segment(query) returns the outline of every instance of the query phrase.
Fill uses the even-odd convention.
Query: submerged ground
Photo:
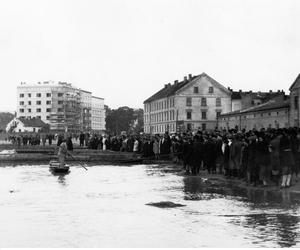
[[[54,175],[48,171],[48,165],[23,165],[11,166],[1,165],[0,170],[0,247],[281,247],[300,246],[299,238],[300,226],[300,194],[284,190],[265,190],[248,188],[216,178],[199,177],[182,175],[178,168],[171,165],[99,166],[90,166],[88,172],[79,167],[73,167],[68,175]]]

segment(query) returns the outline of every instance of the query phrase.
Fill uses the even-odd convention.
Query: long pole
[[[72,156],[74,155],[72,155],[68,152],[66,153],[70,156],[71,156],[72,159],[76,161],[78,161]],[[79,162],[80,165],[86,170],[88,170],[83,164]]]

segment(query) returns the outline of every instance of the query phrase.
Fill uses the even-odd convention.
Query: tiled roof
[[[172,84],[168,84],[163,88],[146,100],[143,102],[145,103],[160,99],[167,97],[172,96],[179,90],[188,84],[195,79],[202,76],[205,77],[206,77],[212,82],[220,88],[222,88],[222,89],[230,94],[231,92],[215,80],[209,76],[205,73],[202,73],[202,74],[194,76],[193,76],[189,79],[179,82]]]
[[[290,106],[290,102],[289,100],[283,101],[279,101],[271,100],[267,102],[256,106],[252,106],[252,107],[246,109],[240,110],[235,111],[222,114],[219,116],[225,116],[239,114],[243,114],[247,113],[263,111],[277,109],[285,108],[289,108]]]
[[[241,99],[241,92],[237,91],[232,91],[231,99],[232,98],[234,100]]]
[[[40,118],[33,117],[35,118],[18,118],[24,125],[26,127],[42,127],[46,125]]]
[[[190,78],[192,79],[188,79],[185,81],[178,82],[171,85],[169,84],[167,85],[156,93],[146,100],[143,102],[145,103],[160,99],[171,96],[175,94],[177,90],[181,89],[182,87],[186,85],[193,80],[199,76],[194,76]]]

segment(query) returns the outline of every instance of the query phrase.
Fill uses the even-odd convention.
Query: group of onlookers
[[[131,135],[124,134],[116,136],[96,134],[82,133],[70,135],[58,134],[54,135],[50,134],[27,134],[12,136],[9,138],[13,144],[22,145],[45,145],[47,141],[50,146],[53,139],[57,140],[58,147],[62,141],[66,140],[68,150],[73,150],[73,144],[72,140],[79,140],[79,146],[91,149],[120,151],[123,152],[132,152],[141,154],[143,158],[150,159],[173,159],[175,162],[182,163],[187,174],[199,174],[201,170],[207,170],[208,173],[216,173],[223,174],[228,178],[240,178],[253,185],[267,185],[272,182],[279,184],[283,187],[287,187],[291,185],[292,181],[296,181],[300,166],[300,128],[284,128],[280,129],[263,129],[259,131],[238,131],[234,129],[227,131],[199,131],[196,133],[176,133],[171,135],[167,132],[162,135],[149,135],[145,134]]]
[[[25,134],[16,135],[12,135],[8,136],[7,140],[11,142],[14,145],[21,146],[21,145],[25,146],[29,145],[33,146],[37,145],[41,145],[45,146],[47,142],[50,145],[52,145],[52,141],[56,138],[55,137],[53,134],[37,133],[23,133]]]

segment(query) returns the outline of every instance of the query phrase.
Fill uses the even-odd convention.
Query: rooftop
[[[225,116],[229,115],[242,114],[256,112],[264,111],[269,110],[279,109],[284,108],[289,108],[290,106],[290,101],[288,100],[283,101],[269,100],[269,101],[259,105],[250,107],[250,108],[235,111],[222,114],[219,116]]]
[[[47,124],[45,123],[39,118],[33,117],[35,118],[27,118],[19,117],[21,118],[17,118],[24,124],[25,127],[43,127]]]

